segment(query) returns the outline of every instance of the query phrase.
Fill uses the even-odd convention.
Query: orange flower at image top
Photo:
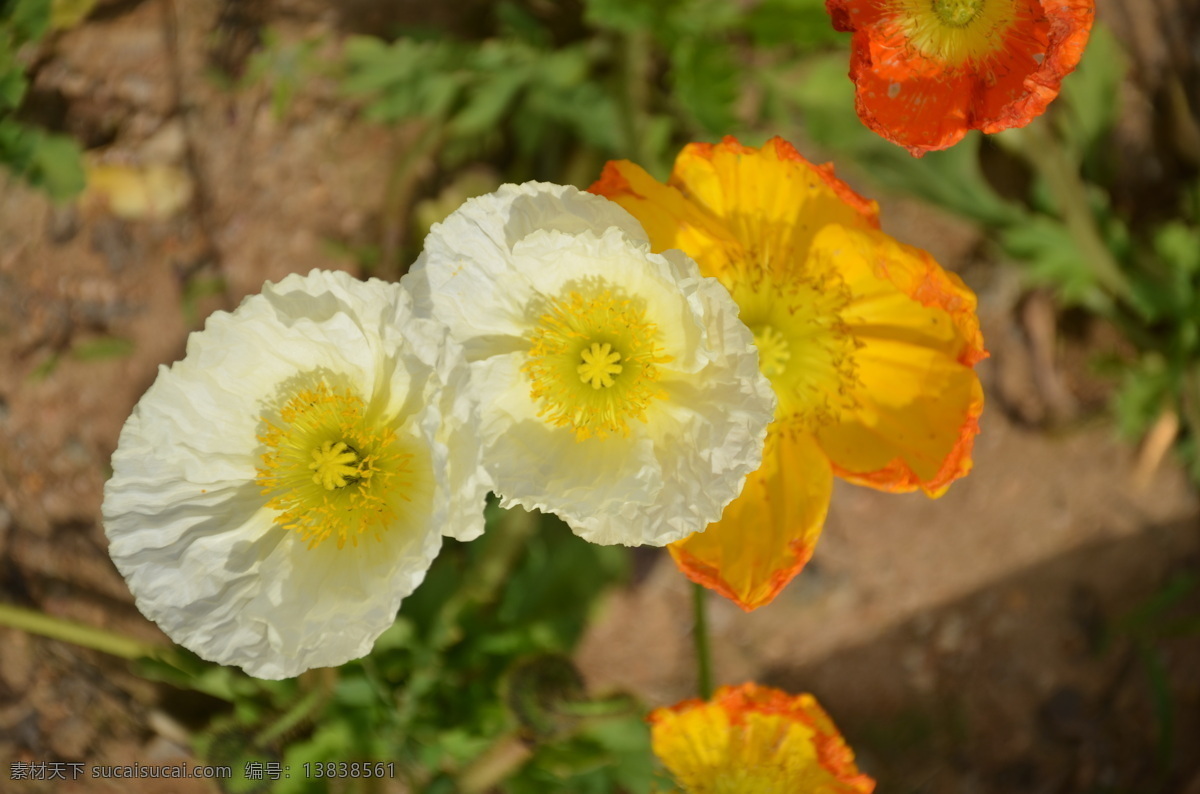
[[[885,138],[908,148],[914,156],[955,145],[971,128],[991,133],[1028,124],[1058,95],[1062,79],[1076,67],[1086,46],[1094,14],[1094,0],[825,0],[836,30],[853,33],[850,76],[855,84],[857,112],[866,125]]]
[[[970,456],[984,397],[973,365],[986,356],[975,313],[976,297],[955,274],[945,272],[926,252],[899,243],[879,230],[878,207],[835,178],[831,167],[812,165],[780,138],[772,139],[760,151],[728,138],[720,145],[690,144],[683,149],[665,186],[628,161],[610,162],[590,190],[616,201],[643,223],[655,251],[678,247],[698,262],[703,275],[716,277],[729,289],[758,346],[760,366],[780,400],[767,439],[763,464],[715,524],[668,547],[687,576],[731,599],[748,611],[770,602],[809,560],[824,523],[835,476],[894,493],[920,489],[935,498],[973,466]]]
[[[650,714],[653,750],[687,794],[872,794],[876,782],[857,770],[852,752],[833,723],[811,695],[793,696],[778,690],[750,683],[737,687],[721,687],[711,701],[689,700],[669,708],[659,708]]]

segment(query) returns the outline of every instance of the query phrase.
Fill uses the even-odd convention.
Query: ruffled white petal
[[[632,216],[615,203],[570,187],[545,183],[528,183],[521,185],[506,184],[494,193],[471,199],[441,223],[435,224],[425,241],[424,250],[402,282],[410,289],[419,312],[431,306],[435,317],[450,326],[457,339],[466,344],[469,358],[475,359],[496,351],[479,352],[480,344],[523,336],[529,299],[536,291],[528,272],[512,267],[510,257],[515,246],[537,231],[555,231],[570,235],[615,227],[632,241],[647,242],[644,230]]]
[[[438,323],[411,317],[411,299],[399,285],[359,281],[345,274],[314,271],[308,277],[291,276],[244,301],[235,313],[216,313],[188,343],[186,359],[161,371],[122,431],[102,509],[113,561],[126,578],[140,610],[176,641],[208,660],[237,665],[260,678],[281,678],[360,657],[392,622],[402,599],[420,583],[440,546],[442,532],[470,538],[483,531],[482,504],[489,485],[479,463],[474,431],[478,410],[458,387],[469,377],[461,352]],[[387,530],[339,549],[331,539],[310,549],[298,532],[282,528],[255,478],[262,463],[262,417],[273,415],[296,386],[321,380],[361,395],[374,419],[394,428],[414,457],[412,500]]]
[[[695,263],[680,252],[652,255],[643,229],[612,202],[566,187],[533,183],[505,186],[495,193],[469,202],[429,234],[423,254],[403,282],[412,289],[416,310],[444,322],[466,349],[481,407],[484,463],[504,503],[558,513],[580,536],[597,543],[664,545],[705,528],[740,491],[746,476],[760,465],[766,431],[776,400],[767,380],[759,373],[753,340],[726,289],[713,279],[702,278]],[[526,371],[534,329],[552,304],[588,284],[616,292],[635,303],[658,330],[657,342],[667,361],[657,365],[666,400],[652,400],[645,420],[629,420],[630,435],[578,440],[571,427],[555,426],[540,416]]]

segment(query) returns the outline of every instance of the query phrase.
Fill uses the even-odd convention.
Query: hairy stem
[[[1022,154],[1045,181],[1059,208],[1068,229],[1075,241],[1080,254],[1086,259],[1098,282],[1113,297],[1127,303],[1130,296],[1130,284],[1100,231],[1088,199],[1086,185],[1076,166],[1067,155],[1060,141],[1044,120],[1038,120],[1020,130],[1024,143]]]
[[[129,660],[146,657],[155,657],[165,650],[162,646],[141,642],[113,632],[49,616],[43,613],[6,604],[0,604],[0,624],[52,639],[64,641]]]
[[[702,699],[707,700],[711,698],[713,691],[711,653],[706,612],[706,589],[701,585],[693,583],[694,633],[694,644],[697,662],[698,688],[699,694]]]

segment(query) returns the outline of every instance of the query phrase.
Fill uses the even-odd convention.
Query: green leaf
[[[393,650],[408,648],[415,642],[415,629],[412,621],[402,616],[397,616],[396,620],[375,641],[373,653],[382,653]]]
[[[34,135],[37,144],[34,151],[32,162],[26,175],[32,185],[45,189],[52,198],[59,201],[71,198],[82,191],[86,183],[86,177],[80,147],[74,139],[62,135],[42,133],[38,130]]]
[[[790,45],[802,52],[807,52],[832,43],[844,43],[848,38],[833,28],[823,0],[764,0],[751,9],[743,24],[759,47]]]
[[[622,547],[590,544],[574,535],[569,528],[553,515],[542,515],[542,530],[529,541],[523,561],[512,574],[502,597],[496,618],[500,625],[523,627],[536,623],[545,623],[558,650],[568,652],[580,636],[592,602],[606,585],[617,582],[627,574],[628,551]]]
[[[24,43],[41,39],[49,27],[52,9],[52,0],[9,0],[6,9],[0,11],[0,21],[6,20],[14,33],[15,45],[19,46]]]
[[[540,48],[552,47],[553,39],[552,33],[536,17],[514,0],[502,0],[495,6],[495,14],[500,31],[504,37],[524,42]]]
[[[485,73],[484,79],[469,92],[463,107],[453,118],[450,124],[451,133],[460,137],[475,137],[494,130],[514,103],[518,94],[528,83],[529,75],[523,70],[503,69],[490,74]]]
[[[534,153],[541,147],[547,121],[552,121],[564,126],[575,136],[607,153],[615,153],[620,146],[618,113],[615,101],[605,90],[591,81],[571,86],[559,86],[542,82],[531,86],[521,110],[512,120],[517,145],[526,152]]]
[[[1153,241],[1155,251],[1162,260],[1189,277],[1200,272],[1200,229],[1188,226],[1180,221],[1171,221],[1156,229]]]
[[[1092,28],[1085,54],[1075,72],[1063,81],[1060,98],[1064,112],[1061,125],[1069,146],[1081,157],[1085,156],[1099,145],[1114,125],[1120,112],[1119,89],[1128,67],[1128,59],[1116,38],[1107,27],[1099,24]]]
[[[1101,312],[1107,305],[1107,300],[1096,279],[1094,271],[1079,252],[1074,239],[1067,228],[1055,219],[1039,215],[1028,218],[1026,222],[1003,230],[1000,238],[1005,251],[1010,255],[1024,262],[1029,280],[1034,284],[1052,287],[1066,305],[1081,305]]]
[[[346,674],[339,679],[336,690],[335,697],[337,705],[359,709],[376,705],[379,701],[379,695],[370,681],[360,675]]]
[[[0,162],[33,186],[46,190],[55,201],[70,198],[82,190],[86,180],[80,148],[74,140],[65,136],[49,134],[37,129],[24,126],[11,119],[0,119]]]
[[[4,64],[0,62],[0,110],[15,109],[19,107],[27,88],[27,81],[23,73],[17,68],[6,69]]]
[[[671,9],[679,4],[680,0],[585,0],[585,22],[596,27],[628,33],[657,29]]]
[[[1158,417],[1173,395],[1174,379],[1161,356],[1147,353],[1126,373],[1114,402],[1116,416],[1119,430],[1126,438],[1138,439]]]
[[[673,48],[671,76],[676,98],[688,114],[709,134],[725,135],[736,124],[735,107],[740,91],[740,67],[728,44],[712,38],[684,38]]]
[[[130,340],[117,337],[101,337],[101,338],[85,341],[73,347],[71,356],[81,361],[100,361],[115,358],[121,358],[130,355],[134,349],[134,343]]]
[[[596,720],[588,724],[585,734],[610,752],[613,758],[613,774],[617,783],[632,794],[647,794],[655,783],[656,767],[654,756],[651,750],[650,730],[642,714],[633,714],[624,718]]]

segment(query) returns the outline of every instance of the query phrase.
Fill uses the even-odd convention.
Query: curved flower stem
[[[331,697],[336,684],[337,672],[336,668],[323,668],[302,674],[302,679],[314,686],[304,696],[300,698],[280,717],[265,727],[256,735],[254,745],[263,746],[278,739],[319,712]]]
[[[693,583],[694,641],[697,663],[698,685],[699,694],[702,699],[707,700],[711,698],[713,691],[711,654],[705,605],[706,591],[702,585]]]
[[[167,649],[162,646],[137,641],[113,632],[49,616],[43,613],[6,604],[0,604],[0,626],[6,626],[48,638],[67,642],[129,660],[157,656]]]
[[[517,732],[510,732],[499,737],[488,749],[469,764],[459,776],[457,782],[461,794],[478,794],[492,790],[533,756],[533,751]]]
[[[1045,119],[1034,122],[1019,130],[1024,142],[1021,152],[1038,174],[1042,176],[1062,213],[1064,222],[1075,241],[1081,255],[1085,257],[1098,282],[1112,296],[1127,303],[1130,296],[1130,284],[1100,231],[1089,203],[1086,186],[1078,170],[1068,157],[1058,137],[1049,128]]]

